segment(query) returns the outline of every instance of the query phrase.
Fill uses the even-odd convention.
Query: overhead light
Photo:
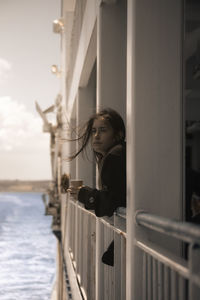
[[[57,65],[52,65],[51,68],[51,72],[57,76],[58,77],[62,76],[61,75],[61,71],[59,70]]]
[[[53,32],[56,33],[62,33],[64,30],[64,21],[61,17],[61,19],[57,19],[53,21]]]

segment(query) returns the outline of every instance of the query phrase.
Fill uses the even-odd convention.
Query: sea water
[[[53,286],[55,271],[56,247],[56,239],[51,230],[52,216],[44,216],[44,205],[42,199],[42,194],[36,193],[0,193],[0,300],[49,300]]]

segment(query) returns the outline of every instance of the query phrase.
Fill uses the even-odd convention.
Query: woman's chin
[[[98,147],[93,147],[93,150],[97,153],[103,155],[104,155],[104,151],[101,151],[103,150]]]
[[[93,149],[94,151],[99,153],[100,151],[101,153],[101,148],[96,145],[92,147],[94,148]]]

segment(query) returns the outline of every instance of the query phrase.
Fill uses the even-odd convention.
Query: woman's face
[[[109,122],[102,117],[99,118],[94,120],[92,128],[92,147],[94,151],[103,155],[104,156],[115,143],[116,141],[114,135],[114,131]]]

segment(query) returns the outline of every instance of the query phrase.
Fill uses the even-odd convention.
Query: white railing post
[[[88,266],[88,271],[87,275],[88,285],[88,295],[87,293],[88,299],[95,299],[95,292],[96,282],[95,278],[96,262],[96,218],[93,214],[89,215],[88,232],[89,239],[88,250],[88,254],[87,252],[88,258],[88,262],[87,260]]]
[[[119,299],[126,299],[126,240],[125,236],[121,233],[121,234],[118,232],[114,232],[114,284],[114,298],[115,300]],[[123,217],[118,215],[116,212],[114,215],[114,226],[124,233],[126,232],[126,220],[125,213]]]
[[[99,218],[97,218],[96,221],[96,300],[101,300],[103,299],[104,291],[104,286],[103,269],[103,265],[101,261],[102,251],[103,253],[103,247],[104,233],[103,226]]]

